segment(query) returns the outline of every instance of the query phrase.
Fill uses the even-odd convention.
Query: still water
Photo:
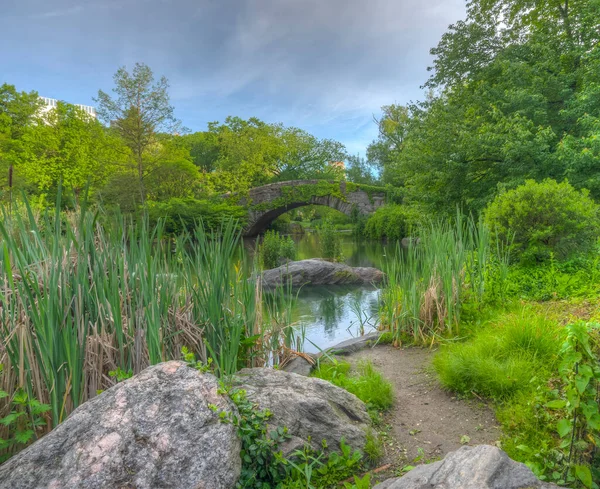
[[[293,317],[299,335],[304,333],[304,351],[313,353],[333,346],[347,339],[371,332],[377,327],[378,313],[379,289],[369,286],[307,286],[295,292],[297,298]],[[382,242],[357,241],[349,235],[342,235],[342,249],[345,264],[355,267],[371,267],[382,268],[387,249]],[[307,233],[291,237],[296,241],[298,253],[297,260],[320,257],[318,236],[314,233]]]

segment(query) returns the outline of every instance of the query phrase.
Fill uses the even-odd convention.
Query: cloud
[[[68,99],[85,96],[91,98],[99,88],[109,89],[112,75],[118,66],[142,61],[170,79],[172,100],[185,125],[201,130],[209,120],[221,120],[227,115],[256,116],[269,121],[279,121],[313,131],[319,136],[337,138],[356,148],[375,134],[369,122],[381,105],[396,102],[402,103],[421,97],[420,85],[427,79],[426,68],[431,61],[428,53],[449,24],[464,16],[464,0],[157,0],[105,0],[79,1],[55,0],[48,10],[48,0],[24,0],[9,8],[5,23],[0,18],[0,40],[13,44],[16,38],[24,39],[2,64],[17,79],[8,81],[16,84],[20,79],[51,96],[53,90],[69,95]]]

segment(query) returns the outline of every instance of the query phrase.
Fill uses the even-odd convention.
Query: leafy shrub
[[[323,379],[345,389],[355,395],[364,402],[371,408],[378,410],[384,410],[388,409],[392,406],[394,397],[392,385],[375,369],[370,361],[362,361],[358,363],[356,373],[350,373],[351,367],[349,363],[335,361],[333,362],[322,362],[312,375],[315,377]]]
[[[320,250],[323,259],[334,261],[341,261],[343,258],[341,247],[341,239],[334,226],[330,221],[326,221],[319,227],[318,231]]]
[[[241,451],[242,467],[240,479],[235,486],[240,489],[297,489],[337,487],[341,481],[361,470],[363,455],[357,450],[352,450],[342,438],[338,452],[332,450],[326,457],[324,451],[327,447],[326,442],[322,441],[323,450],[315,450],[308,444],[292,453],[288,458],[284,457],[280,448],[281,443],[290,438],[287,428],[279,426],[270,430],[268,423],[273,414],[267,410],[261,410],[247,398],[246,391],[237,389],[229,392],[229,396],[237,407],[237,414],[224,411],[218,412],[222,422],[234,424],[241,441]],[[216,406],[212,405],[211,409],[218,410]]]
[[[540,183],[530,180],[523,185],[499,195],[489,204],[485,211],[485,221],[501,242],[511,243],[511,248],[524,261],[546,261],[553,255],[562,260],[576,253],[589,251],[593,246],[599,233],[598,207],[588,195],[587,190],[577,191],[567,182],[558,183],[550,178]]]
[[[264,269],[271,269],[280,266],[281,259],[287,259],[294,260],[296,256],[296,247],[294,242],[289,236],[287,237],[282,236],[275,231],[267,231],[259,248],[259,254],[262,265]]]
[[[514,459],[527,464],[541,479],[572,487],[596,487],[591,482],[600,478],[600,463],[596,448],[600,442],[600,412],[599,408],[600,370],[598,359],[600,344],[600,324],[577,322],[565,326],[565,339],[553,368],[528,390],[523,390],[498,406],[495,413],[503,428],[502,448]]]
[[[18,389],[13,395],[10,401],[10,413],[0,419],[0,423],[4,428],[8,436],[5,438],[0,438],[0,463],[6,460],[13,454],[19,451],[37,439],[41,429],[46,425],[45,413],[50,410],[50,406],[30,397],[23,389]],[[0,400],[9,397],[8,393],[0,389]],[[0,375],[2,372],[2,365],[0,365]]]
[[[392,240],[399,240],[410,235],[411,229],[417,222],[417,218],[415,210],[403,205],[392,204],[384,206],[378,209],[369,217],[364,226],[364,235],[369,238],[374,239],[379,239],[386,238]]]
[[[218,229],[224,221],[235,219],[239,228],[243,227],[248,213],[243,207],[230,204],[224,201],[199,200],[191,198],[172,198],[165,202],[147,201],[148,213],[152,226],[160,219],[164,220],[166,233],[177,235],[185,231],[193,231],[197,224],[202,222],[206,229]]]

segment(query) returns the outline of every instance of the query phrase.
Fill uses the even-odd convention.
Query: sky
[[[132,67],[137,61],[149,65],[157,76],[165,76],[169,79],[171,101],[177,117],[192,131],[205,130],[209,121],[222,121],[229,115],[251,117],[301,128],[321,138],[335,139],[345,144],[349,152],[364,154],[366,147],[378,134],[373,118],[378,116],[382,105],[423,99],[421,87],[428,77],[427,68],[432,60],[428,50],[435,46],[448,26],[465,16],[465,0],[0,0],[0,43],[3,47],[0,63],[0,83],[14,84],[19,90],[36,90],[40,95],[91,106],[99,89],[111,91],[113,75],[119,66]]]

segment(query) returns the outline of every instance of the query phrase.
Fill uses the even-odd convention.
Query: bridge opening
[[[326,206],[310,205],[298,207],[289,211],[285,212],[276,218],[268,225],[267,229],[275,230],[281,233],[287,233],[291,234],[304,232],[306,230],[317,229],[327,222],[331,223],[337,230],[351,230],[354,224],[357,220],[357,216],[349,216],[338,210]]]

